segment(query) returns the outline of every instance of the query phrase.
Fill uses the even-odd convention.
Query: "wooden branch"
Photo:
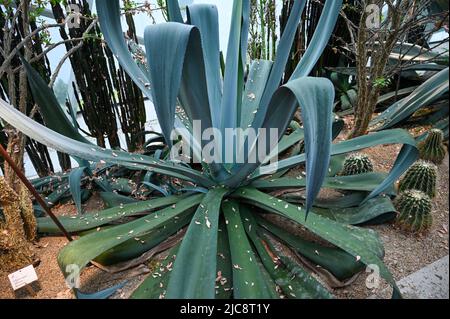
[[[77,38],[66,39],[58,42],[51,45],[40,54],[32,58],[29,62],[29,63],[33,63],[39,60],[49,53],[50,51],[63,44],[65,44],[71,42],[83,41],[88,37],[89,33],[93,28],[97,22],[97,19],[96,19],[92,21],[92,22],[88,27],[81,37]],[[20,71],[23,67],[24,66],[20,66],[13,71],[16,72]],[[95,37],[99,41],[103,41],[102,39]],[[89,36],[89,38],[93,38],[95,38],[93,37]]]
[[[79,44],[72,48],[63,56],[58,65],[54,71],[51,77],[51,80],[49,84],[49,87],[53,87],[55,81],[63,65],[68,58],[83,46],[83,42],[80,42]]]
[[[42,31],[49,28],[57,27],[61,27],[65,25],[65,23],[58,23],[54,24],[50,24],[40,27],[36,29],[25,37],[10,53],[0,68],[0,78],[1,78],[6,70],[9,66],[11,62],[14,58],[25,45],[37,34],[41,31]]]

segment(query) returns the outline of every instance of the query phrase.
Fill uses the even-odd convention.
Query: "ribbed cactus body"
[[[396,223],[403,230],[415,233],[422,233],[427,231],[432,226],[432,214],[431,216],[432,205],[430,197],[421,191],[413,190],[407,190],[399,195],[395,202],[395,206],[399,213],[397,218]]]
[[[423,192],[433,199],[436,195],[437,171],[437,167],[433,164],[429,162],[423,161],[419,161],[414,164],[411,167],[400,181],[399,186],[399,191],[412,190],[418,190]]]
[[[436,164],[441,164],[445,158],[446,152],[445,145],[444,147],[443,140],[444,136],[442,131],[438,129],[434,129],[429,132],[427,138],[423,142],[419,143],[418,147],[420,152],[420,157],[421,159],[430,161]]]
[[[343,176],[347,176],[356,175],[372,172],[373,172],[373,165],[369,157],[363,154],[353,154],[348,157],[345,161],[344,166],[342,173]]]

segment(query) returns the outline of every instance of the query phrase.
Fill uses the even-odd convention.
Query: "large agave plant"
[[[284,69],[306,1],[296,1],[284,33],[280,40],[276,61],[256,61],[252,63],[246,78],[246,51],[250,1],[235,1],[224,73],[222,77],[219,58],[218,11],[211,5],[193,5],[187,7],[187,23],[183,20],[177,1],[167,0],[170,22],[149,26],[144,33],[148,68],[141,68],[134,60],[128,49],[121,29],[119,0],[97,0],[97,8],[102,31],[109,46],[123,67],[147,96],[153,101],[166,143],[171,146],[170,134],[174,128],[189,130],[194,120],[200,120],[204,127],[217,127],[224,133],[226,128],[278,128],[280,153],[303,140],[306,152],[267,165],[268,159],[255,163],[203,164],[201,171],[190,166],[144,155],[104,149],[88,143],[66,119],[59,117],[60,124],[50,129],[35,122],[0,100],[0,117],[37,141],[81,159],[150,172],[177,179],[190,186],[176,195],[117,205],[96,214],[60,219],[70,232],[77,233],[92,230],[64,248],[58,256],[58,263],[67,277],[75,264],[81,270],[92,260],[105,266],[121,262],[171,245],[167,258],[132,295],[136,298],[276,298],[283,296],[290,298],[330,298],[328,290],[299,263],[295,254],[324,269],[335,278],[344,281],[352,277],[367,265],[378,267],[381,276],[393,286],[395,295],[399,295],[394,279],[382,261],[384,253],[382,243],[374,231],[354,226],[385,219],[394,212],[390,199],[382,194],[393,195],[393,182],[416,160],[418,152],[413,138],[403,130],[387,130],[337,144],[331,144],[338,131],[333,129],[333,87],[327,79],[307,77],[326,46],[337,19],[342,1],[327,0],[316,33],[296,70],[286,84],[280,87]],[[386,175],[374,173],[352,176],[338,176],[345,154],[381,144],[404,144],[391,173]],[[59,114],[51,92],[28,67],[31,88],[46,118]],[[323,201],[315,199],[322,187],[357,191],[338,201]],[[275,214],[300,226],[309,236],[294,235],[265,217],[268,213]],[[296,110],[300,105],[304,126],[287,135],[286,131]],[[270,195],[273,190],[305,189],[305,198]],[[296,178],[284,177],[289,170],[306,164],[306,176]],[[58,232],[48,219],[39,219],[40,232],[48,233]],[[202,141],[193,141],[192,146],[195,155],[202,146]],[[183,229],[185,234],[180,244],[172,239]],[[127,217],[133,220],[117,225]]]

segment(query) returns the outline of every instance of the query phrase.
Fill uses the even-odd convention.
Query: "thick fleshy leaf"
[[[114,192],[101,192],[100,195],[102,200],[105,205],[106,208],[112,208],[117,206],[129,204],[139,202],[139,201],[135,199],[128,196],[124,196],[116,193]]]
[[[159,192],[160,193],[165,196],[169,196],[171,194],[168,191],[168,190],[161,186],[159,186],[150,182],[142,182],[141,184],[150,189],[150,190],[154,190]]]
[[[233,268],[233,297],[239,299],[270,299],[271,295],[269,291],[270,286],[268,286],[261,273],[261,270],[257,262],[257,257],[253,251],[242,222],[238,203],[233,201],[225,201],[222,206],[227,227]]]
[[[220,218],[218,233],[217,258],[217,272],[216,295],[216,299],[230,299],[232,295],[233,291],[233,276],[231,255],[230,248],[229,239],[227,229],[224,218]]]
[[[418,88],[418,86],[411,86],[413,87],[408,87],[400,90],[387,93],[379,97],[377,104],[380,104],[390,100],[391,99],[392,99],[395,97],[400,97],[411,94],[412,92]]]
[[[335,198],[325,198],[317,199],[313,206],[323,208],[328,208],[332,209],[337,208],[347,208],[360,206],[364,200],[368,192],[352,192],[348,194],[341,197]],[[287,201],[294,201],[296,204],[302,201],[301,197],[294,195],[290,196],[288,193],[287,195],[282,197],[289,199]]]
[[[109,184],[113,191],[115,191],[126,195],[130,195],[136,192],[137,190],[137,184],[133,181],[127,178],[112,178],[109,182]]]
[[[92,293],[90,294],[84,293],[77,289],[75,289],[75,292],[77,299],[99,300],[108,298],[118,291],[120,289],[124,287],[127,282],[126,281],[109,288],[96,293]]]
[[[414,114],[404,123],[407,125],[411,125],[416,127],[419,126],[425,126],[434,125],[446,118],[447,118],[450,112],[449,105],[450,107],[450,102],[447,97],[443,96],[437,101],[431,105],[424,108],[423,112],[419,111]]]
[[[101,190],[104,192],[113,192],[113,190],[106,176],[96,176],[98,177],[94,177],[93,181],[99,188]]]
[[[172,270],[172,266],[176,258],[178,250],[179,250],[180,244],[178,244],[169,250],[168,255],[159,265],[159,270],[148,276],[144,281],[131,295],[131,299],[162,299],[165,297],[167,286],[168,281],[170,277],[170,271]]]
[[[220,128],[220,107],[222,96],[222,81],[220,71],[220,60],[219,31],[218,14],[216,6],[203,4],[195,4],[187,7],[187,13],[188,23],[197,27],[200,31],[205,67],[205,72],[207,81],[210,110],[213,127]],[[192,82],[188,84],[191,86]]]
[[[195,209],[191,208],[178,217],[164,224],[163,226],[128,240],[125,242],[111,248],[95,258],[94,261],[104,266],[111,266],[125,263],[140,257],[144,254],[161,244],[172,236],[175,236],[183,228],[189,224]]]
[[[334,119],[332,125],[332,140],[334,141],[340,134],[344,128],[345,127],[345,123],[343,119],[339,118],[336,114],[332,114],[334,115]]]
[[[249,30],[250,24],[250,19],[251,1],[244,0],[242,7],[242,23],[241,32],[240,45],[241,45],[240,49],[240,53],[241,57],[240,60],[242,71],[243,73],[247,65],[248,45]],[[240,79],[241,83],[240,84],[241,92],[243,91],[244,83],[243,84],[244,79],[244,75],[242,74],[242,78]]]
[[[149,77],[148,70],[143,67],[141,63],[136,62],[131,55],[124,37],[124,33],[121,26],[120,0],[96,0],[96,5],[99,18],[99,22],[105,39],[109,47],[119,61],[121,65],[134,82],[151,101],[153,98]],[[181,13],[178,2],[177,0],[167,0],[167,7],[169,14],[169,20],[175,22],[183,23],[183,19]],[[181,123],[177,115],[178,125],[186,130],[186,126]],[[170,136],[165,136],[166,142],[170,142]]]
[[[152,95],[149,80],[147,74],[140,68],[131,55],[124,37],[124,35],[121,24],[120,0],[96,0],[96,4],[97,12],[102,33],[109,47],[119,61],[121,65],[130,77],[151,101]]]
[[[340,280],[345,280],[350,278],[360,271],[364,269],[364,264],[355,260],[353,256],[338,248],[334,247],[327,247],[315,242],[309,241],[294,235],[266,220],[262,218],[257,218],[258,223],[274,235],[293,248],[299,253],[314,263],[326,269]],[[376,244],[380,245],[380,252],[383,253],[382,245],[381,241],[377,241]],[[378,257],[382,258],[383,254]]]
[[[399,129],[383,131],[345,141],[337,144],[333,144],[331,148],[331,156],[335,155],[344,154],[357,151],[379,145],[390,144],[404,144],[391,171],[384,182],[380,184],[378,188],[373,191],[367,199],[376,197],[390,187],[418,158],[418,152],[416,142],[412,136],[407,131]],[[300,164],[305,162],[305,154],[289,158],[259,169],[254,173],[251,179],[257,179],[275,172],[295,167]]]
[[[304,130],[300,128],[288,135],[284,135],[283,137],[278,144],[277,148],[272,151],[269,155],[264,162],[265,163],[269,162],[274,156],[276,156],[280,155],[287,150],[292,147],[296,144],[304,140]]]
[[[117,206],[98,212],[79,217],[68,217],[62,216],[58,218],[61,223],[66,229],[68,232],[73,233],[96,228],[122,219],[127,217],[138,216],[144,213],[148,213],[149,214],[154,211],[175,204],[188,196],[184,195],[182,196],[175,196],[134,203],[127,203],[123,201]],[[61,233],[49,217],[37,218],[38,233],[55,235]]]
[[[233,4],[232,18],[229,36],[227,51],[226,64],[224,78],[223,94],[221,106],[221,131],[224,132],[226,128],[236,128],[240,116],[237,112],[241,109],[244,74],[244,63],[242,60],[242,46],[243,48],[242,38],[249,36],[243,32],[246,26],[242,24],[249,18],[244,16],[249,11],[247,7],[250,5],[250,0],[245,0],[241,1],[235,0]]]
[[[332,297],[330,293],[313,277],[297,263],[293,261],[280,250],[275,249],[271,243],[260,236],[261,232],[255,219],[247,207],[243,207],[243,221],[246,231],[257,251],[266,269],[278,286],[282,289],[283,293],[287,298],[306,299],[328,299]],[[274,260],[274,255],[280,260]]]
[[[311,208],[315,198],[319,192],[327,172],[330,161],[330,154],[332,138],[332,121],[331,117],[334,99],[334,89],[333,85],[329,80],[321,78],[312,78],[306,77],[291,81],[277,91],[269,106],[268,113],[263,125],[266,130],[277,128],[281,132],[285,131],[298,105],[301,107],[303,122],[304,125],[307,179],[306,192],[306,205],[308,211]],[[250,168],[254,169],[257,168],[248,164],[243,170],[246,176],[251,173]],[[288,108],[287,114],[278,110],[279,107],[283,107]],[[270,149],[270,145],[266,145],[266,150]]]
[[[167,0],[166,3],[168,12],[168,16],[169,20],[174,22],[183,23],[183,19],[181,13],[180,7],[178,1],[179,0]]]
[[[308,220],[300,220],[306,211],[304,206],[289,203],[279,198],[274,197],[250,187],[238,189],[232,196],[236,197],[249,204],[260,208],[267,212],[276,214],[289,219],[304,226],[311,231],[325,240],[330,241],[325,237],[320,235],[313,229],[320,224],[317,224],[317,220],[321,221],[320,226],[320,231],[326,228],[333,228],[333,224],[338,226],[335,226],[339,233],[342,229],[346,230],[347,234],[346,236],[342,236],[342,238],[352,239],[356,240],[359,235],[367,239],[364,241],[359,240],[359,244],[364,247],[367,251],[373,252],[376,256],[384,256],[384,251],[379,237],[377,233],[370,229],[365,229],[338,222],[321,216],[315,213],[313,207],[312,215],[314,215],[315,222],[310,224]]]
[[[343,190],[366,191],[371,192],[379,186],[386,178],[388,174],[380,173],[371,173],[349,176],[326,177],[321,187],[330,189]],[[267,191],[272,191],[286,189],[290,189],[303,188],[307,186],[307,178],[300,176],[296,178],[283,178],[255,181],[250,185],[256,188]],[[386,191],[390,194],[396,194],[394,188],[393,183],[390,188]]]
[[[156,160],[147,156],[118,151],[107,150],[94,145],[90,145],[74,140],[55,132],[32,120],[0,99],[0,117],[28,136],[47,146],[59,151],[88,160],[102,162],[106,161],[109,163],[116,164],[127,167],[131,169],[154,170],[155,172],[179,178],[185,180],[190,180],[198,183],[204,186],[211,186],[215,184],[202,174],[194,170],[178,165],[160,160]]]
[[[330,160],[330,166],[328,172],[328,177],[333,177],[338,175],[343,169],[346,157],[345,155],[334,155],[336,156],[332,156]]]
[[[241,119],[243,98],[243,94],[245,86],[245,81],[247,64],[248,48],[248,40],[249,34],[250,20],[251,0],[242,0],[242,21],[240,41],[240,55],[238,71],[238,94],[236,118],[236,126],[237,128],[241,121]]]
[[[447,68],[432,77],[419,87],[410,95],[406,98],[399,101],[390,107],[380,115],[371,121],[370,126],[371,130],[382,130],[390,128],[409,117],[419,109],[422,107],[427,106],[440,97],[449,90],[449,68]]]
[[[175,120],[175,124],[174,129],[178,135],[182,138],[183,141],[190,141],[191,143],[189,146],[192,153],[192,158],[194,162],[202,162],[203,157],[202,156],[202,147],[199,141],[193,138],[192,129],[190,123],[186,116],[183,118],[178,115]]]
[[[69,176],[69,184],[71,195],[72,193],[73,200],[77,209],[78,214],[82,214],[83,213],[82,209],[81,196],[81,191],[82,183],[81,181],[83,176],[87,170],[87,167],[80,167],[72,170]]]
[[[431,63],[416,63],[414,64],[408,65],[404,67],[400,68],[402,72],[407,71],[441,71],[447,67],[444,65],[437,64]]]
[[[217,264],[217,237],[221,202],[223,198],[228,191],[226,188],[219,187],[211,190],[205,196],[197,211],[194,216],[178,252],[170,278],[168,285],[166,297],[170,299],[215,299],[215,284]]]
[[[409,145],[405,145],[400,152],[394,164],[393,168],[386,179],[374,190],[367,197],[364,202],[365,202],[376,197],[388,189],[399,177],[405,173],[408,169],[419,157],[418,150],[415,146]]]
[[[146,173],[143,179],[143,181],[147,182],[151,182],[153,180],[154,174],[155,173],[151,172],[152,171]],[[154,158],[159,160],[160,159],[161,159],[162,154],[162,150],[157,150],[154,155]]]
[[[186,187],[179,190],[180,192],[195,193],[201,193],[205,194],[208,193],[208,189],[200,187]]]
[[[180,201],[175,207],[171,207],[161,210],[151,217],[144,217],[123,225],[117,226],[96,232],[94,232],[70,243],[61,250],[58,256],[58,263],[62,271],[66,276],[70,274],[70,269],[69,265],[76,265],[80,271],[92,260],[99,256],[110,249],[122,244],[127,241],[143,235],[164,225],[165,223],[174,221],[174,218],[181,216],[187,211],[196,206],[201,202],[203,195],[195,195]]]
[[[367,192],[353,192],[341,197],[317,199],[314,204],[314,212],[318,214],[340,222],[352,225],[376,225],[385,223],[392,220],[396,215],[396,210],[393,205],[391,198],[387,196],[380,196],[370,200],[364,201],[367,196]],[[294,204],[300,205],[304,205],[304,197],[300,194],[287,194],[282,196],[284,200]],[[392,196],[397,192],[392,188]]]
[[[69,184],[66,182],[64,182],[57,186],[55,190],[48,195],[48,196],[44,197],[44,200],[49,207],[51,208],[57,205],[64,197],[69,196],[70,196],[69,190],[70,190]]]
[[[240,127],[244,129],[244,130],[251,126],[256,114],[258,113],[265,87],[269,77],[273,62],[265,60],[257,60],[253,61],[250,67],[248,78],[246,83],[245,90],[242,103]]]
[[[30,180],[31,184],[37,189],[42,189],[54,187],[68,179],[68,175],[67,173],[63,173],[61,174],[57,174],[40,178]]]
[[[154,103],[159,122],[166,140],[171,136],[175,120],[175,111],[177,104],[177,98],[180,94],[180,100],[187,115],[191,121],[200,121],[204,128],[211,128],[211,121],[209,101],[201,39],[199,31],[196,27],[177,23],[170,22],[148,26],[145,31],[145,43]]]
[[[96,0],[97,14],[98,12],[100,26],[105,39],[109,47],[116,57],[121,65],[130,77],[146,96],[148,98],[152,100],[153,96],[148,72],[141,67],[133,58],[129,50],[126,42],[124,38],[124,33],[122,29],[121,23],[120,0]],[[167,3],[169,14],[169,18],[173,21],[182,23],[183,21],[177,0],[169,0]],[[170,136],[164,136],[168,144],[170,141]]]
[[[299,104],[301,108],[304,126],[305,142],[305,148],[307,159],[306,165],[308,182],[306,187],[307,191],[307,208],[309,209],[320,190],[323,181],[327,174],[330,160],[330,152],[332,140],[332,110],[334,99],[334,88],[332,84],[329,80],[322,78],[313,78],[308,77],[290,81],[276,92],[269,106],[266,118],[262,127],[268,131],[272,129],[278,129],[279,139],[286,130]],[[226,181],[227,185],[235,186],[249,175],[259,166],[259,161],[255,164],[237,165],[237,172],[233,177]],[[254,145],[249,154],[259,154],[258,145]],[[267,155],[270,148],[270,141],[266,141],[265,150]],[[286,108],[285,112],[281,111],[282,108]]]
[[[347,208],[319,208],[315,207],[314,210],[317,214],[337,221],[343,223],[353,225],[373,225],[382,224],[392,220],[397,216],[397,212],[390,198],[386,196],[382,196],[369,200],[360,206]]]
[[[252,188],[243,188],[236,192],[235,196],[244,200],[248,200],[254,205],[273,213],[279,214],[298,223],[317,235],[349,253],[362,262],[367,265],[377,265],[380,270],[380,274],[394,289],[394,297],[399,297],[400,293],[395,281],[391,274],[378,255],[376,247],[370,245],[377,236],[373,230],[359,228],[339,223],[310,212],[308,219],[306,219],[306,210],[283,201],[276,200],[269,195],[260,192]]]

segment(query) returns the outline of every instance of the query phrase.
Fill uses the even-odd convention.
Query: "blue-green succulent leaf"
[[[409,117],[422,107],[428,106],[439,98],[444,94],[449,91],[449,67],[441,71],[432,77],[416,89],[407,97],[395,103],[380,115],[371,121],[370,126],[373,130],[381,130],[390,128]]]
[[[199,30],[195,27],[178,23],[167,23],[148,26],[145,31],[145,44],[151,82],[153,87],[153,99],[159,122],[166,140],[170,139],[174,127],[177,98],[180,94],[180,100],[185,111],[191,121],[201,120],[202,126],[207,128],[211,127],[211,121],[204,63]]]
[[[314,78],[306,77],[295,80],[289,82],[278,90],[272,99],[265,119],[262,128],[266,128],[267,132],[272,129],[278,129],[278,140],[281,138],[289,125],[298,105],[300,105],[302,112],[304,126],[307,176],[308,180],[307,185],[307,208],[310,209],[315,198],[319,192],[329,167],[332,138],[332,110],[334,99],[334,88],[332,84],[329,80],[322,78]],[[236,174],[224,183],[228,185],[235,186],[243,180],[255,170],[261,164],[258,162],[254,164],[247,163],[242,165],[238,165]],[[259,154],[258,145],[254,145],[247,158],[252,158],[254,154]],[[267,155],[270,148],[270,141],[267,141],[265,148]]]
[[[181,23],[183,23],[183,20],[179,4],[178,0],[167,0],[166,2],[168,13],[168,15],[169,21]]]
[[[178,252],[170,278],[168,285],[166,298],[171,299],[215,299],[215,280],[217,276],[216,270],[217,260],[217,243],[219,219],[221,203],[223,198],[228,190],[224,188],[217,188],[209,191],[205,196],[194,216]]]
[[[83,176],[87,170],[87,167],[80,167],[72,170],[69,176],[69,181],[70,191],[72,195],[73,200],[77,209],[78,214],[82,214],[83,213],[82,209],[81,182]]]
[[[214,182],[199,172],[186,167],[161,160],[157,160],[148,156],[120,151],[115,151],[109,150],[77,141],[55,132],[40,124],[34,121],[1,99],[0,100],[0,117],[26,135],[41,143],[58,151],[62,152],[88,160],[102,162],[102,161],[127,167],[133,170],[152,170],[158,173],[163,174],[184,180],[192,181],[206,187],[214,186]]]
[[[240,127],[245,129],[251,126],[257,113],[263,111],[259,110],[265,87],[269,77],[273,62],[265,60],[257,60],[252,62],[245,88],[245,93],[244,93],[241,111],[240,122]]]
[[[147,75],[138,65],[132,56],[125,41],[121,24],[120,4],[120,0],[96,0],[96,4],[99,21],[102,33],[109,47],[127,73],[135,83],[150,100],[152,97],[149,80]]]
[[[187,11],[188,23],[195,26],[200,30],[207,82],[209,99],[210,111],[212,118],[213,127],[219,128],[220,122],[220,107],[222,96],[222,81],[220,71],[220,58],[219,33],[218,14],[216,6],[203,4],[194,5],[188,6]]]

